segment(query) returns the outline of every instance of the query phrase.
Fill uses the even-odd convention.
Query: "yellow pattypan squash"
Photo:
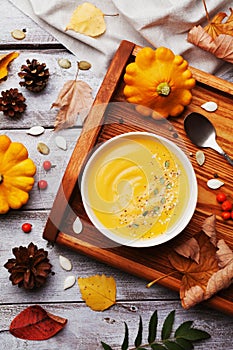
[[[8,136],[4,135],[0,135],[0,214],[6,214],[10,208],[15,209],[19,209],[22,205],[26,204],[29,198],[28,192],[32,189],[34,182],[34,176],[36,172],[36,167],[32,160],[28,158],[28,152],[26,148],[23,144],[16,142],[12,142]]]
[[[136,109],[141,113],[146,116],[152,115],[154,119],[171,116],[178,116],[183,110],[186,105],[190,104],[192,97],[191,90],[195,84],[195,80],[192,76],[191,72],[188,68],[188,63],[181,57],[183,56],[176,55],[169,49],[164,47],[160,47],[155,50],[147,47],[140,49],[136,56],[135,62],[128,64],[126,68],[126,72],[124,78],[126,85],[124,89],[124,94],[128,102],[137,104]]]

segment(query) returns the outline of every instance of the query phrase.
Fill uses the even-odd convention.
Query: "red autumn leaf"
[[[63,329],[67,322],[67,319],[48,313],[43,308],[38,305],[34,305],[25,309],[16,316],[11,323],[10,328],[10,333],[16,337],[21,339],[32,340],[45,340],[51,338],[61,330]]]

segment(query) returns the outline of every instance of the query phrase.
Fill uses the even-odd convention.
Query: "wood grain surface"
[[[55,241],[62,245],[67,245],[71,248],[137,276],[152,280],[162,277],[172,272],[172,268],[167,258],[177,244],[187,239],[192,235],[199,232],[205,219],[212,214],[217,214],[217,227],[219,238],[223,238],[233,250],[232,221],[222,221],[220,207],[216,200],[216,191],[211,190],[206,186],[207,181],[217,173],[220,179],[224,179],[229,195],[233,197],[231,181],[232,166],[210,149],[205,151],[207,160],[201,168],[197,163],[195,157],[190,157],[190,153],[194,155],[197,149],[188,139],[184,131],[183,122],[185,116],[192,112],[203,113],[212,121],[216,128],[219,139],[228,154],[233,154],[233,146],[228,143],[230,126],[232,127],[231,115],[233,111],[232,103],[233,93],[233,85],[193,68],[192,72],[196,82],[192,102],[184,111],[180,117],[162,121],[144,117],[135,112],[134,106],[126,102],[123,95],[124,82],[123,77],[126,64],[133,60],[139,48],[132,43],[123,40],[114,57],[104,80],[97,95],[91,111],[87,118],[67,168],[43,236],[50,241]],[[182,148],[191,159],[198,180],[198,202],[194,216],[184,231],[175,239],[161,246],[143,249],[138,249],[117,245],[107,239],[92,226],[83,209],[79,186],[82,169],[94,146],[109,139],[114,136],[131,131],[149,131],[168,138]],[[208,304],[229,314],[233,315],[233,288],[232,287],[209,300]],[[158,281],[163,285],[177,291],[179,290],[181,276],[169,276]],[[71,227],[77,215],[81,218],[84,226],[82,233],[76,238]],[[215,113],[203,111],[201,105],[207,101],[216,101],[219,107]]]
[[[185,320],[193,320],[195,326],[208,331],[211,335],[211,339],[195,344],[195,350],[203,350],[209,348],[215,350],[222,349],[233,350],[232,338],[233,319],[220,311],[214,310],[203,304],[187,311],[182,309],[178,294],[160,285],[156,285],[149,289],[145,287],[145,278],[139,278],[91,258],[84,254],[80,254],[63,245],[56,244],[52,247],[41,237],[48,218],[58,188],[81,130],[81,123],[77,123],[75,135],[74,130],[68,130],[61,133],[67,140],[68,148],[66,152],[57,149],[53,142],[53,128],[56,110],[50,110],[51,105],[65,81],[74,78],[77,58],[71,54],[51,36],[16,8],[7,0],[1,0],[0,41],[0,55],[15,49],[20,52],[20,56],[10,65],[8,79],[0,83],[1,91],[11,87],[19,87],[19,78],[16,74],[24,61],[29,57],[34,57],[42,62],[46,62],[50,69],[51,78],[45,91],[36,97],[32,94],[22,90],[27,97],[27,112],[19,119],[6,118],[1,112],[0,119],[0,134],[8,134],[13,140],[25,143],[38,169],[36,181],[44,175],[49,182],[48,190],[40,194],[35,186],[32,191],[28,204],[18,211],[11,211],[6,215],[0,217],[0,346],[0,350],[38,350],[54,350],[58,348],[70,350],[101,350],[100,340],[105,341],[118,350],[123,340],[124,332],[124,320],[129,326],[130,344],[132,345],[137,331],[139,316],[141,314],[144,325],[144,340],[147,335],[147,323],[153,311],[157,308],[159,317],[159,326],[158,336],[160,336],[162,322],[171,310],[176,309],[175,327]],[[8,272],[3,266],[7,259],[12,258],[12,248],[19,245],[25,246],[32,242],[48,250],[55,275],[50,277],[43,288],[35,292],[28,292],[11,285]],[[63,283],[69,273],[61,268],[58,261],[59,255],[63,255],[70,259],[73,265],[71,273],[77,277],[82,277],[104,273],[115,278],[117,285],[117,304],[104,312],[94,312],[87,307],[82,299],[77,284],[64,292]],[[28,341],[15,338],[8,331],[10,323],[15,316],[26,307],[35,304],[39,304],[50,312],[67,318],[68,322],[64,330],[49,340],[41,342],[37,341]],[[37,153],[35,146],[41,140],[48,141],[51,148],[50,159],[56,166],[51,173],[44,174],[41,168],[41,164],[45,157]],[[81,72],[81,79],[89,83],[93,89],[93,97],[95,97],[102,80],[94,75],[91,70],[87,72]],[[34,138],[26,133],[27,129],[34,125],[43,125],[46,129],[46,134]],[[14,28],[27,30],[26,41],[17,41],[12,38],[10,33]],[[56,62],[61,56],[71,60],[72,66],[70,70],[62,71]],[[32,222],[33,228],[31,234],[24,234],[21,229],[21,225],[25,222]],[[223,77],[229,81],[233,79],[232,68]],[[223,142],[226,149],[232,138],[229,129],[229,142]],[[222,228],[222,223],[218,220],[218,226]],[[215,154],[211,152],[208,161]],[[225,141],[220,137],[219,142]],[[186,146],[189,153],[190,146]],[[111,135],[106,132],[106,137]]]

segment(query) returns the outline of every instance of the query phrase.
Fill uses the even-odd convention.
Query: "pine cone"
[[[10,90],[2,91],[1,93],[2,97],[0,97],[0,109],[4,114],[8,116],[13,117],[18,114],[23,113],[26,108],[26,104],[23,102],[26,100],[22,93],[19,92],[17,88],[11,88]]]
[[[26,289],[35,289],[41,287],[46,281],[46,279],[51,271],[52,266],[49,262],[48,256],[48,252],[43,249],[44,248],[39,249],[32,242],[26,247],[15,247],[12,251],[16,258],[10,259],[7,262],[4,266],[9,271],[10,275],[9,279],[11,280],[13,285],[17,285]]]
[[[26,61],[27,65],[22,65],[21,68],[21,72],[18,73],[19,77],[24,79],[23,81],[19,82],[20,85],[25,87],[29,90],[35,92],[39,92],[44,89],[47,84],[49,77],[49,69],[47,68],[45,63],[39,63],[36,59],[32,59],[32,61],[31,62],[28,58]]]

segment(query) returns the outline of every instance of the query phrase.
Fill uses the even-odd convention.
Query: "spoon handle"
[[[223,155],[226,160],[233,166],[233,160],[228,154],[224,153]]]

